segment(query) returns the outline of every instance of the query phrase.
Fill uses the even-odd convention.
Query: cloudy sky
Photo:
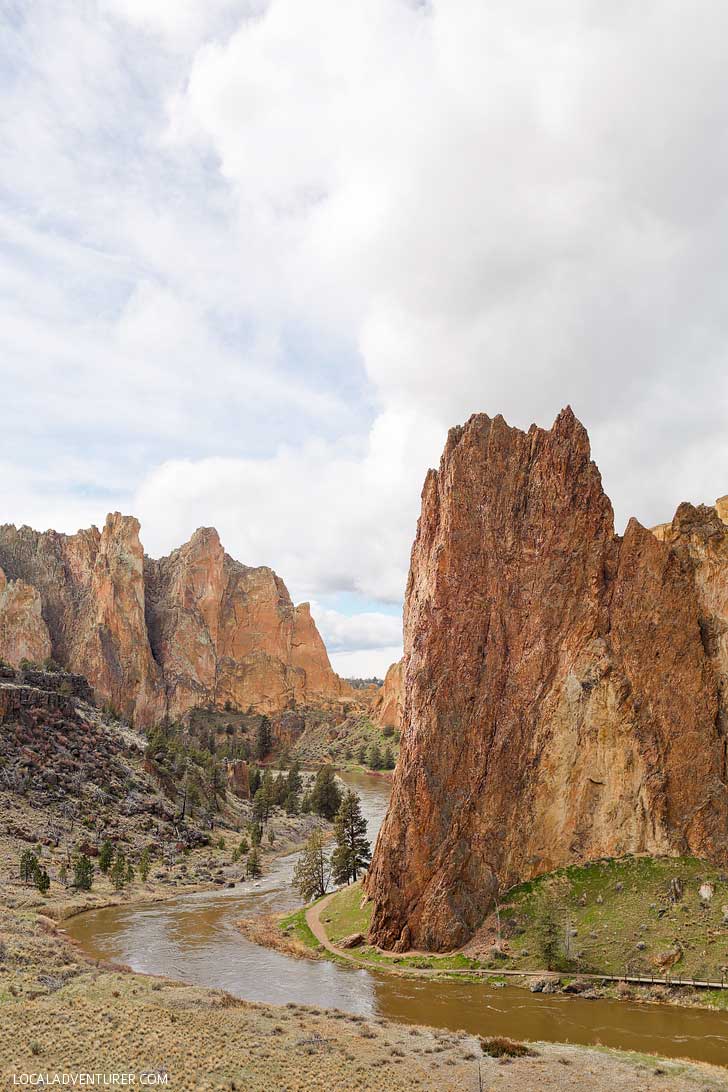
[[[720,0],[554,0],[44,0],[0,0],[2,54],[0,112],[0,520],[74,532],[117,509],[139,515],[147,552],[160,556],[202,525],[216,525],[229,552],[249,564],[270,564],[284,577],[296,601],[310,599],[337,669],[344,674],[380,672],[399,654],[401,599],[425,470],[437,462],[446,429],[476,411],[502,412],[513,425],[548,424],[567,401],[586,425],[621,527],[631,513],[648,524],[669,518],[680,499],[709,500],[728,492],[728,71],[728,6]]]

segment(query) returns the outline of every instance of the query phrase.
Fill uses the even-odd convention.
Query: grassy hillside
[[[293,748],[293,755],[304,765],[318,765],[329,762],[344,768],[371,768],[372,748],[377,747],[383,761],[377,768],[383,769],[392,768],[399,752],[399,736],[391,729],[383,729],[373,723],[367,714],[358,714],[348,717],[336,726],[324,723],[308,725]],[[391,755],[392,764],[388,767],[385,762],[388,750]]]
[[[500,912],[503,958],[499,964],[516,968],[544,964],[547,933],[552,931],[554,969],[591,971],[618,975],[622,973],[685,976],[720,980],[724,968],[728,968],[728,876],[704,862],[690,858],[627,857],[619,860],[601,860],[582,867],[563,869],[517,887],[504,896]],[[497,940],[497,921],[493,914],[480,934],[479,942]],[[699,890],[705,882],[714,889],[709,898],[701,899]]]
[[[450,969],[555,970],[566,974],[587,973],[720,980],[724,973],[728,981],[728,875],[694,858],[627,857],[617,860],[602,860],[553,872],[512,889],[503,896],[497,913],[492,913],[464,951],[451,956],[387,956],[368,946],[356,950],[356,957],[374,963]],[[371,903],[361,906],[361,889],[358,885],[343,889],[327,906],[322,919],[332,942],[354,932],[368,932],[372,909]],[[708,883],[713,890],[709,898],[700,898],[700,887]]]

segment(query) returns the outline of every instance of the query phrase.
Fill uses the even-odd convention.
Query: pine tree
[[[249,786],[251,799],[254,798],[255,794],[259,788],[261,783],[261,776],[259,768],[255,767],[251,767],[249,774]]]
[[[363,744],[358,748],[357,755],[357,759],[360,765],[366,765],[367,759],[367,748],[365,744]]]
[[[283,805],[288,795],[288,779],[287,775],[279,774],[272,783],[272,803],[278,806]]]
[[[112,862],[114,851],[112,843],[107,838],[103,843],[100,849],[98,861],[100,870],[104,873],[107,873]]]
[[[264,759],[271,749],[272,741],[272,737],[270,721],[266,715],[262,716],[257,729],[256,738],[256,757],[260,760]]]
[[[265,824],[268,820],[273,803],[273,797],[274,791],[272,777],[268,769],[264,775],[259,788],[255,794],[253,801],[253,818],[260,823]]]
[[[330,821],[334,819],[341,804],[341,793],[337,783],[334,770],[331,765],[326,765],[318,772],[311,795],[311,807],[312,811]]]
[[[125,884],[127,871],[126,860],[122,850],[117,848],[113,863],[109,873],[110,878],[116,890],[121,890]]]
[[[127,865],[125,879],[127,883],[132,883],[135,879],[135,872],[133,864],[130,860]]]
[[[335,820],[334,833],[336,844],[331,860],[333,876],[337,884],[348,884],[357,880],[360,873],[368,867],[371,859],[371,846],[366,837],[367,823],[361,812],[359,797],[352,791],[347,791],[342,801]]]
[[[300,772],[300,766],[297,760],[294,760],[288,772],[287,779],[287,795],[295,794],[296,795],[300,794],[303,784]]]
[[[247,876],[250,878],[258,878],[261,874],[261,869],[259,852],[255,844],[248,855],[246,870]]]
[[[393,751],[391,747],[387,746],[384,751],[383,758],[383,768],[386,770],[391,770],[395,768],[395,759]]]
[[[149,874],[151,857],[150,851],[148,847],[146,847],[141,854],[139,861],[139,872],[142,882],[146,882]]]
[[[321,831],[315,829],[308,839],[295,867],[293,877],[293,884],[305,902],[323,896],[328,890],[330,879],[330,867],[325,850],[325,843]]]

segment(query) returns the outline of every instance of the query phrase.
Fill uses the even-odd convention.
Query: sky
[[[227,551],[246,564],[275,567],[297,602],[309,600],[336,669],[344,675],[380,675],[401,652],[401,603],[426,469],[437,464],[448,427],[476,412],[501,413],[515,426],[549,425],[567,402],[587,427],[620,530],[631,514],[647,525],[668,520],[681,499],[711,502],[728,491],[728,7],[720,0],[553,0],[86,0],[0,0],[0,521],[72,532],[118,510],[139,516],[146,552],[158,557],[186,540],[197,526],[217,526]]]

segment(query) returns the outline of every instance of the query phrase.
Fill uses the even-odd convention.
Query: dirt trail
[[[329,951],[339,957],[370,968],[387,972],[421,976],[460,975],[489,977],[542,978],[546,977],[557,978],[558,973],[546,970],[528,970],[457,968],[418,968],[410,966],[403,967],[375,964],[358,955],[355,951],[338,947],[330,941],[320,917],[321,913],[338,892],[334,891],[308,908],[305,915],[307,924],[318,941]],[[728,989],[728,983],[725,979],[715,982],[676,977],[668,978],[645,976],[612,976],[604,974],[581,973],[577,977],[584,980],[599,982],[622,982],[641,985],[688,985],[700,988]],[[411,950],[403,954],[409,958],[432,958],[432,953]],[[392,956],[390,952],[377,948],[384,956]]]

